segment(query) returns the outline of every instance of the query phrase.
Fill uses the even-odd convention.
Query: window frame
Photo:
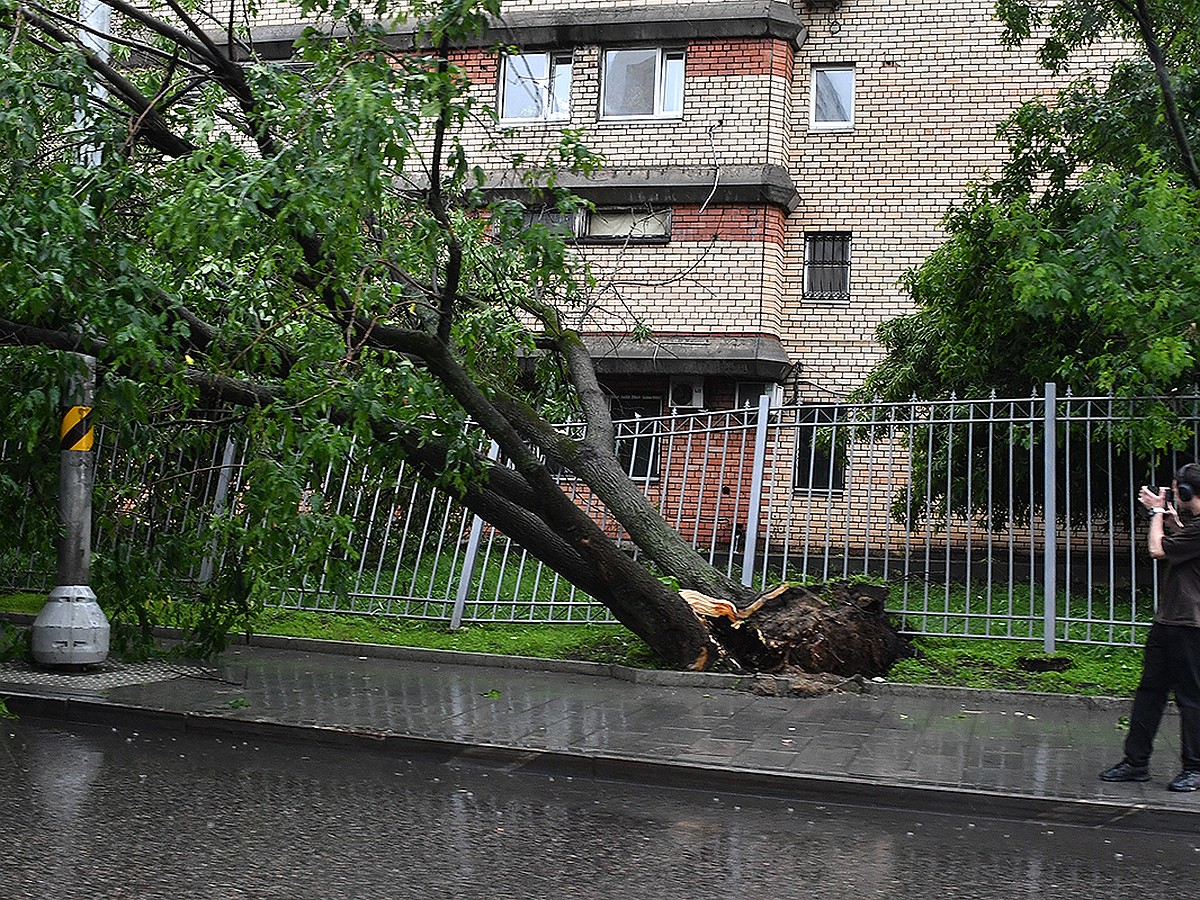
[[[601,90],[599,100],[599,122],[659,121],[683,119],[686,95],[686,49],[670,46],[650,47],[612,47],[602,50]],[[611,82],[610,73],[610,56],[615,53],[648,51],[653,50],[656,54],[655,77],[653,107],[650,112],[625,113],[617,114],[608,112],[608,89]],[[680,63],[679,75],[678,110],[666,110],[666,92],[669,79],[667,68],[672,59]]]
[[[812,302],[846,304],[852,299],[853,231],[820,230],[804,232],[803,299]],[[816,270],[839,268],[843,273],[844,289],[840,291],[825,290],[821,291],[814,289],[812,275]],[[844,260],[815,260],[814,242],[821,240],[835,240],[844,244]]]
[[[857,72],[854,64],[814,64],[811,69],[810,107],[809,128],[816,131],[833,132],[854,130],[855,120],[857,85]],[[850,73],[849,103],[848,118],[844,120],[817,120],[819,82],[818,74],[826,72],[846,72]]]
[[[611,415],[616,428],[614,452],[630,480],[639,483],[655,483],[661,479],[661,452],[664,409],[665,400],[661,394],[619,394],[609,398]],[[634,407],[643,407],[648,413],[641,412],[636,409],[624,409],[625,406]],[[643,419],[648,420],[644,430],[640,423]],[[629,422],[634,422],[633,431],[629,431]]]
[[[631,206],[608,205],[581,211],[576,223],[576,240],[582,243],[605,245],[631,245],[664,244],[670,242],[673,214],[673,207]],[[646,219],[654,219],[665,218],[665,231],[661,234],[611,234],[593,234],[591,228],[598,215],[621,213],[629,212],[632,219],[632,226],[636,227],[639,217]]]
[[[601,245],[660,245],[670,242],[673,213],[672,207],[606,205],[591,210],[579,209],[569,216],[542,209],[526,210],[524,219],[527,226],[539,224],[575,243]],[[649,218],[665,218],[665,231],[661,234],[592,234],[590,230],[596,214],[615,212],[628,212],[636,219],[640,213]]]
[[[839,430],[849,429],[849,424],[839,414],[845,410],[836,404],[817,403],[798,406],[792,430],[794,435],[792,489],[794,494],[829,496],[839,496],[845,492],[849,463],[848,448],[837,446]],[[829,428],[832,445],[832,455],[816,445],[817,432]]]
[[[502,55],[498,81],[498,99],[497,108],[500,122],[505,125],[538,124],[548,122],[568,122],[571,115],[571,94],[574,78],[574,52],[569,50],[548,50],[544,51],[514,53]],[[539,93],[537,98],[542,114],[535,116],[505,116],[505,108],[509,86],[509,67],[513,59],[540,56],[546,61],[546,78],[528,77],[538,88]],[[557,104],[553,102],[557,97],[555,86],[558,66],[565,63],[568,69],[568,84],[566,90],[566,110],[556,111]]]
[[[526,208],[523,215],[523,221],[526,228],[534,226],[543,226],[552,234],[556,234],[568,241],[577,240],[580,226],[581,210],[576,210],[570,213],[561,213],[554,209],[540,208]]]

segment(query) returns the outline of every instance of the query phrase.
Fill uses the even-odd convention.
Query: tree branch
[[[104,341],[78,334],[35,326],[0,318],[0,344],[8,346],[41,346],[49,349],[74,352],[97,356],[103,354],[108,345]]]
[[[21,14],[41,32],[57,41],[63,47],[73,47],[82,53],[89,67],[104,79],[113,93],[117,95],[139,116],[141,123],[140,131],[152,146],[169,156],[177,157],[189,154],[194,150],[194,146],[173,133],[148,99],[130,82],[115,69],[84,45],[74,36],[62,30],[28,6],[20,6]]]
[[[1135,19],[1155,71],[1163,101],[1165,114],[1175,143],[1180,153],[1187,179],[1193,188],[1200,189],[1200,171],[1177,105],[1175,90],[1163,51],[1158,42],[1150,11],[1145,0],[1136,0]]]

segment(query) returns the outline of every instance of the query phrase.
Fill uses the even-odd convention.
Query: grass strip
[[[441,622],[333,612],[314,612],[269,608],[262,611],[255,625],[255,633],[320,639],[554,659],[580,660],[661,669],[662,662],[641,640],[620,625],[526,624],[468,624],[454,632]],[[895,663],[886,680],[899,683],[1106,696],[1130,696],[1140,674],[1141,648],[1062,643],[1054,655],[1043,655],[1040,641],[918,636],[912,640],[917,656]],[[36,614],[45,602],[44,595],[24,593],[0,596],[0,612]]]

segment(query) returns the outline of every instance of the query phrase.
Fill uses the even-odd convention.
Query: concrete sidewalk
[[[1173,794],[1164,787],[1178,769],[1178,717],[1165,717],[1151,783],[1106,785],[1095,774],[1119,758],[1127,701],[868,684],[863,694],[839,693],[808,699],[785,695],[787,684],[777,679],[644,671],[595,665],[257,636],[252,644],[233,646],[212,670],[159,662],[136,665],[111,661],[93,673],[51,674],[25,665],[0,664],[0,693],[15,714],[82,721],[361,746],[377,752],[431,754],[447,759],[568,774],[816,800],[1053,822],[1186,831],[1200,829],[1200,794]]]

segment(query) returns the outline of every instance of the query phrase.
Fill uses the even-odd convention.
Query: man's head
[[[1185,509],[1196,515],[1200,515],[1200,464],[1190,463],[1179,468],[1174,478],[1174,488],[1177,508],[1183,510]]]

